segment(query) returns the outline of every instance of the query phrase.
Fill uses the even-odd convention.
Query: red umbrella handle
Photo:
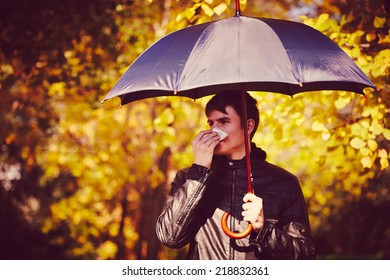
[[[244,131],[246,159],[247,179],[247,193],[253,193],[253,190],[251,176],[251,167],[250,158],[249,141],[250,141],[248,133],[247,114],[246,97],[244,87],[243,89],[243,85],[241,90],[242,96],[242,103],[244,123]],[[221,220],[221,226],[224,233],[231,238],[237,239],[241,239],[247,237],[251,232],[253,228],[252,224],[248,224],[247,228],[243,232],[239,233],[234,232],[230,230],[227,224],[227,221],[230,214],[228,213],[224,213]]]

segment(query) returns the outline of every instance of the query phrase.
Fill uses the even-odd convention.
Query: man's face
[[[224,131],[228,134],[227,138],[226,138],[217,145],[214,151],[214,155],[224,155],[231,159],[242,159],[245,155],[244,129],[241,124],[241,120],[239,116],[235,110],[230,106],[226,106],[226,114],[216,110],[212,111],[208,117],[208,123],[211,129],[217,127]]]

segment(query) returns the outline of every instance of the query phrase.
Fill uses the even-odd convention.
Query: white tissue
[[[220,141],[224,140],[228,135],[228,134],[220,129],[215,127],[214,129],[213,127],[213,131],[218,133],[220,137]]]

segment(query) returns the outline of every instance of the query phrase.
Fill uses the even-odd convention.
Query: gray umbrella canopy
[[[301,92],[319,90],[342,90],[363,93],[364,87],[376,87],[345,52],[336,44],[320,32],[306,25],[294,21],[236,16],[231,18],[206,23],[185,28],[170,34],[158,41],[148,49],[132,64],[115,85],[103,101],[118,96],[123,104],[146,98],[171,95],[186,96],[194,99],[226,90],[241,90],[243,85],[245,90],[274,92],[291,95]]]

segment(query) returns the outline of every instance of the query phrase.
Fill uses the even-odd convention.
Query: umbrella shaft
[[[248,117],[246,101],[246,93],[243,84],[241,88],[242,101],[242,105],[244,129],[245,152],[246,158],[247,181],[247,193],[253,193],[253,190],[251,177],[251,172],[250,151],[250,141],[248,131]]]

